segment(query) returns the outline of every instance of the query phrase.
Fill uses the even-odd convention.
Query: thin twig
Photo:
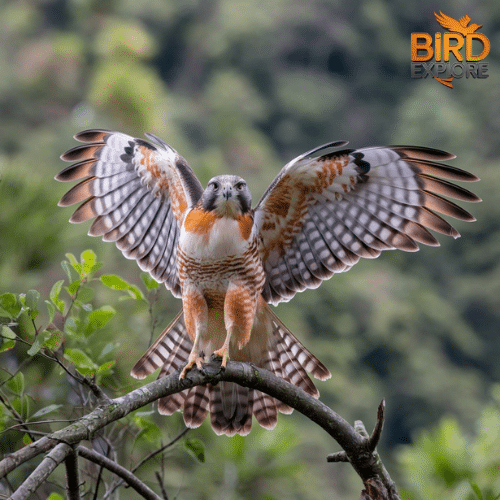
[[[372,434],[369,439],[369,449],[371,452],[375,451],[380,439],[383,428],[384,421],[385,407],[385,400],[383,399],[379,405],[377,413],[377,417],[376,424],[373,430]]]
[[[98,500],[98,495],[99,489],[102,479],[102,475],[104,468],[103,464],[99,465],[99,469],[97,477],[94,491],[93,500]]]
[[[155,471],[155,476],[160,487],[162,494],[164,500],[168,500],[168,496],[164,486],[163,478],[162,477],[158,471]]]
[[[132,468],[131,467],[131,472],[134,473],[143,465],[152,458],[166,449],[172,446],[180,439],[191,429],[187,427],[182,431],[171,441],[149,454],[145,457]],[[113,486],[106,494],[104,498],[110,497],[115,490],[123,484],[123,480],[120,479],[117,483],[113,485]]]
[[[172,446],[188,432],[192,429],[187,427],[177,435],[173,440],[166,444],[162,446],[145,457],[136,465],[131,469],[133,473],[138,470],[142,465],[152,458],[166,449]]]
[[[68,500],[80,500],[79,485],[80,487],[79,480],[78,457],[75,446],[72,446],[72,450],[65,459],[67,486],[66,490]]]
[[[128,470],[103,455],[98,453],[83,446],[77,446],[78,454],[83,457],[106,468],[120,477],[131,487],[147,500],[163,500],[159,496],[133,474]]]

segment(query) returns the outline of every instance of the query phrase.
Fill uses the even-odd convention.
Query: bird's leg
[[[195,365],[200,371],[202,368],[202,363],[205,359],[204,360],[204,356],[200,355],[199,345],[200,335],[197,331],[195,338],[192,349],[188,357],[188,360],[181,373],[179,378],[182,379],[186,377],[188,371],[192,369]]]
[[[230,340],[232,336],[233,332],[236,327],[232,326],[232,327],[227,328],[227,334],[224,342],[221,348],[215,351],[214,351],[213,355],[217,357],[221,357],[222,361],[221,366],[225,368],[229,359],[229,348]]]
[[[208,319],[208,309],[206,301],[202,294],[196,291],[192,291],[183,293],[183,307],[184,317],[187,333],[193,341],[193,346],[189,355],[188,360],[180,375],[181,379],[185,378],[188,371],[195,366],[200,370],[202,369],[202,364],[205,360],[204,355],[200,349],[200,339],[206,335]]]
[[[224,304],[224,318],[227,334],[224,342],[221,348],[213,354],[222,358],[222,367],[226,367],[229,356],[229,350],[231,339],[235,340],[239,349],[242,349],[249,341],[253,324],[253,320],[256,308],[256,301],[251,291],[247,288],[238,284],[231,284],[227,291]]]

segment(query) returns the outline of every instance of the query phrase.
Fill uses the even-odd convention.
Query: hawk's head
[[[201,203],[205,211],[215,211],[222,216],[230,216],[235,217],[246,213],[251,210],[251,194],[244,179],[235,175],[220,175],[211,179],[201,197]]]

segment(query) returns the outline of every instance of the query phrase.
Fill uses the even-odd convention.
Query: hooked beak
[[[224,200],[229,200],[232,196],[232,186],[228,185],[224,185],[223,189],[222,190],[222,196],[226,199]]]

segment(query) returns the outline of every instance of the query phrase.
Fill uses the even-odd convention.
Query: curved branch
[[[187,427],[183,430],[173,439],[159,448],[153,451],[148,455],[143,458],[140,462],[133,466],[129,471],[133,473],[154,457],[172,446],[183,436],[187,434],[191,429],[190,427]],[[108,490],[104,496],[104,500],[105,499],[112,495],[116,489],[120,487],[123,483],[123,479],[121,479]]]
[[[95,463],[109,470],[121,478],[140,495],[147,500],[163,500],[159,496],[140,480],[131,472],[110,459],[101,454],[87,448],[83,446],[79,446],[77,449],[78,454],[82,457]]]
[[[102,401],[99,407],[70,425],[4,458],[0,463],[0,478],[6,475],[18,465],[46,451],[59,443],[76,444],[84,440],[90,440],[93,434],[110,423],[122,418],[131,412],[160,398],[197,385],[215,384],[221,381],[229,381],[267,393],[295,409],[316,423],[338,442],[345,452],[346,457],[366,485],[368,480],[381,477],[382,468],[373,451],[374,445],[373,441],[378,441],[381,429],[381,425],[375,431],[371,439],[362,435],[340,416],[320,401],[309,395],[299,388],[287,382],[264,369],[249,364],[237,362],[228,362],[226,369],[221,369],[220,362],[214,361],[203,366],[203,371],[192,369],[185,379],[179,379],[179,372],[175,372],[165,377],[145,385],[121,397],[106,401]]]
[[[65,460],[67,456],[73,452],[72,447],[63,443],[59,443],[53,448],[36,468],[21,485],[10,497],[11,500],[26,500],[40,486],[59,464]]]

